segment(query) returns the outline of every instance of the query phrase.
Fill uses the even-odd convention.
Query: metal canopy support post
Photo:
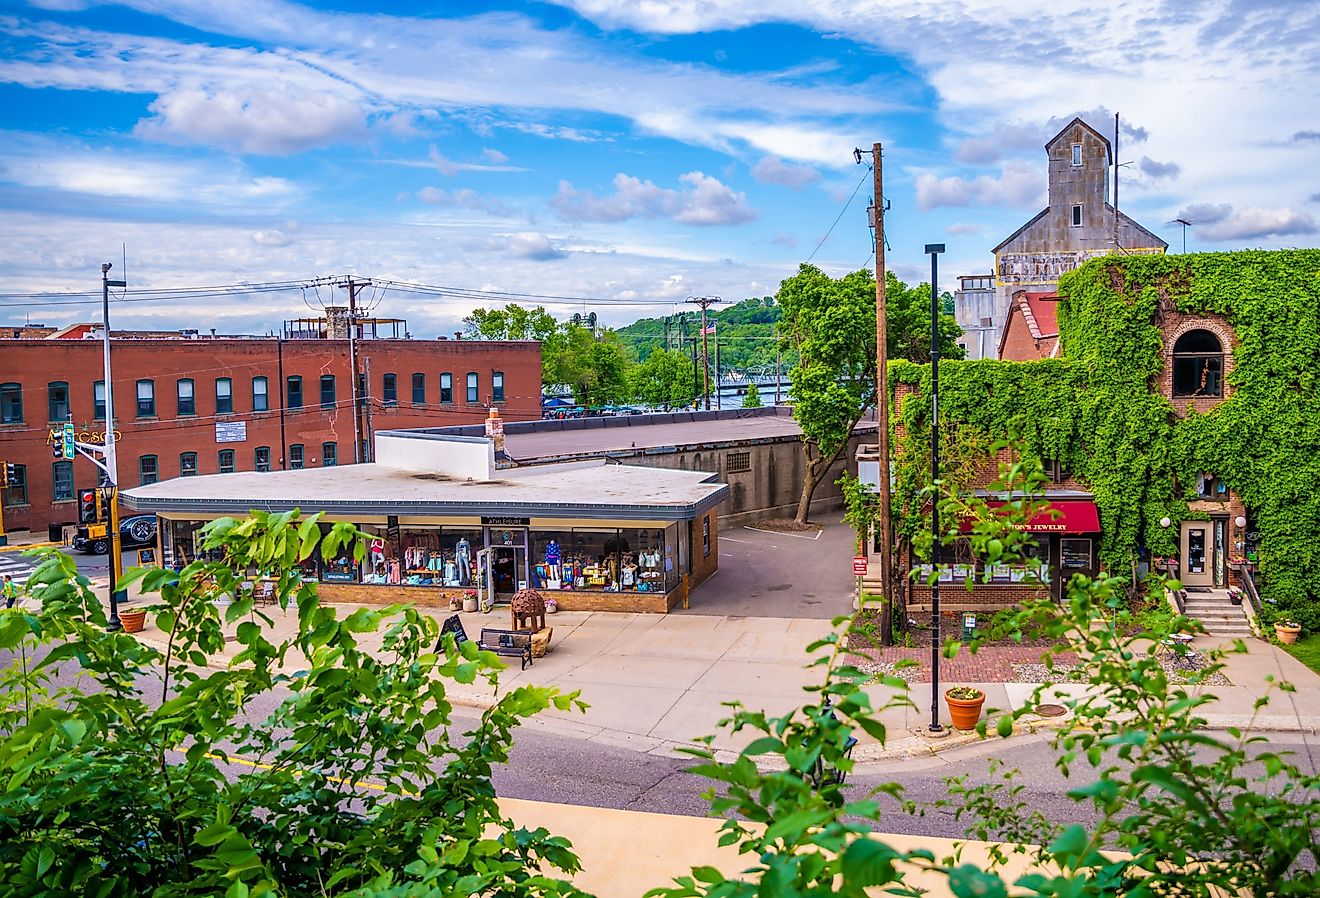
[[[931,409],[932,555],[931,608],[932,619],[931,640],[932,689],[930,733],[943,732],[939,719],[940,611],[939,604],[939,568],[941,561],[941,534],[939,522],[939,422],[938,399],[939,329],[940,307],[938,293],[938,255],[945,251],[944,244],[927,244],[924,251],[931,256],[931,404]]]

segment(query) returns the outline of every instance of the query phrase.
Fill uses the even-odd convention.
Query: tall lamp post
[[[944,244],[926,244],[925,251],[931,258],[931,410],[932,550],[932,569],[934,576],[931,583],[932,615],[931,657],[932,675],[931,719],[929,727],[930,733],[943,733],[939,720],[940,609],[939,602],[939,567],[941,560],[939,513],[939,421],[938,398],[939,326],[940,306],[938,292],[938,255],[945,251]]]
[[[106,262],[101,265],[103,280],[103,344],[105,411],[104,463],[107,481],[105,488],[109,496],[109,512],[107,525],[109,538],[109,601],[110,613],[106,629],[110,631],[117,631],[123,628],[119,615],[119,599],[118,584],[121,577],[122,558],[121,553],[122,547],[119,529],[118,502],[118,480],[111,365],[111,353],[109,314],[109,287],[126,287],[126,282],[122,280],[108,280],[108,273],[113,264]]]

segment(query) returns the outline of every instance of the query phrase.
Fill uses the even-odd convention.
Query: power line
[[[826,233],[820,240],[811,254],[806,261],[811,262],[817,253],[828,239],[839,222],[850,206],[873,167],[868,165],[862,177],[858,182],[849,198],[845,203],[839,214]]]

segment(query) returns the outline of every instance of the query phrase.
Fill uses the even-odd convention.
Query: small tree
[[[751,409],[763,407],[763,405],[757,384],[753,382],[750,383],[742,404],[743,408]]]
[[[522,686],[504,694],[461,739],[453,736],[446,682],[495,681],[502,666],[493,654],[440,635],[436,621],[407,606],[357,610],[343,619],[318,602],[315,583],[303,583],[297,565],[317,548],[364,557],[364,541],[351,525],[337,524],[321,539],[317,515],[299,522],[296,513],[216,520],[202,530],[203,548],[220,561],[192,563],[182,570],[131,570],[121,585],[138,581],[170,643],[164,653],[123,633],[106,633],[104,610],[68,556],[49,551],[29,583],[41,609],[0,611],[0,646],[13,660],[0,685],[0,877],[7,895],[308,896],[578,895],[577,889],[553,876],[578,869],[566,840],[519,828],[501,814],[490,779],[493,764],[506,762],[515,726],[540,709],[580,704],[552,688]],[[269,642],[250,588],[262,577],[273,578],[279,606],[296,615],[297,633],[280,644]],[[86,680],[55,686],[60,666],[75,665]],[[227,660],[225,629],[233,629],[239,652]],[[281,671],[297,655],[305,669],[292,676]],[[382,647],[370,650],[362,643],[379,633]]]

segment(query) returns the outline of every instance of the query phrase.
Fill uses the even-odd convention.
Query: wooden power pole
[[[889,392],[887,372],[887,317],[884,218],[886,203],[884,198],[882,168],[882,144],[876,141],[873,146],[876,282],[876,385],[877,394],[879,517],[875,542],[879,543],[880,575],[883,595],[881,629],[882,645],[891,645],[893,641],[892,624],[893,620],[894,594],[891,512],[889,413]]]

